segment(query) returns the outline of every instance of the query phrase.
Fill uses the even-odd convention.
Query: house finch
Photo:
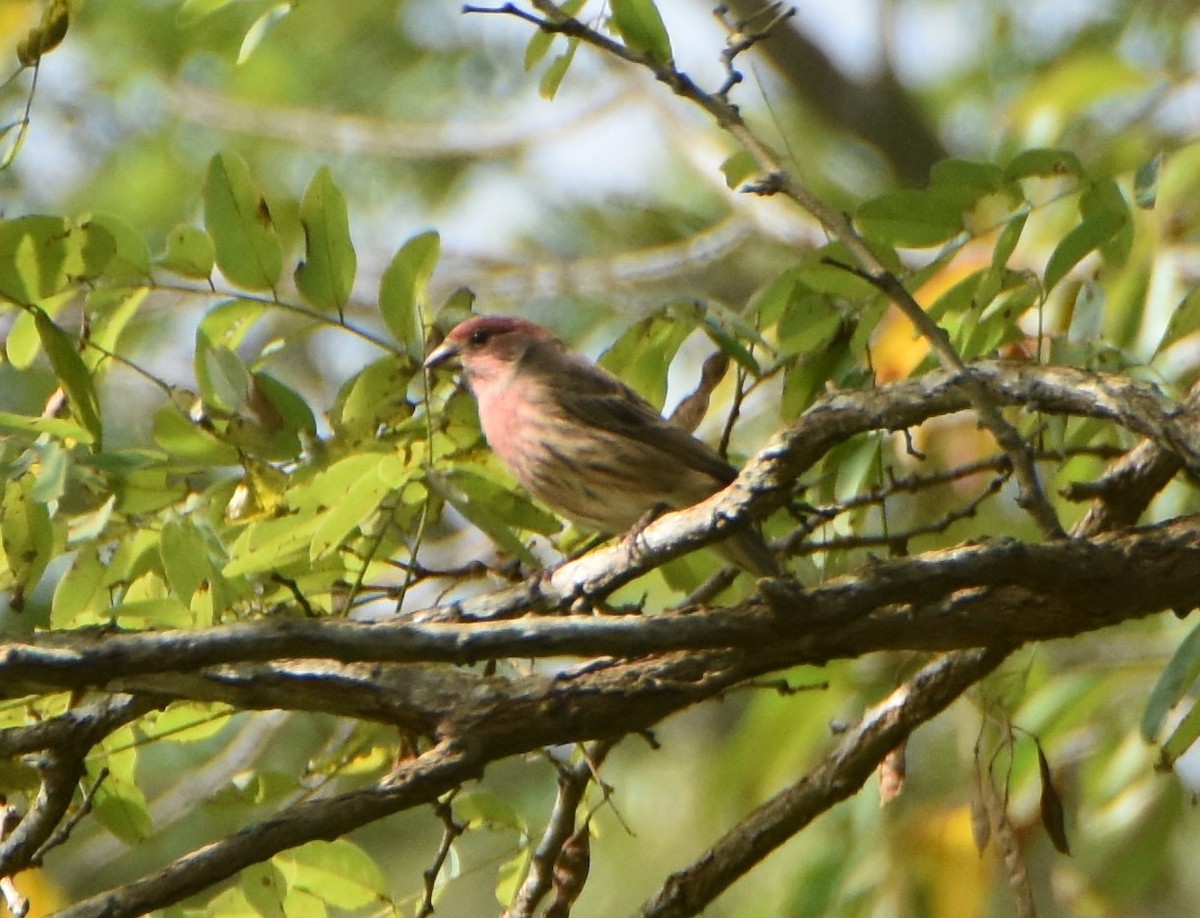
[[[574,352],[547,330],[520,317],[475,317],[458,325],[424,362],[430,369],[457,357],[478,406],[481,426],[487,442],[531,494],[579,526],[609,534],[624,532],[643,519],[652,508],[662,505],[676,509],[696,504],[731,483],[737,471],[707,445],[665,420],[651,405],[613,375]],[[751,573],[765,577],[778,572],[775,560],[757,531],[744,529],[716,547],[726,558]]]

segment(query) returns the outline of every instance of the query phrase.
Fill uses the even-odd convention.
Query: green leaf
[[[1113,236],[1099,247],[1101,255],[1108,264],[1119,265],[1125,261],[1132,247],[1133,235],[1133,219],[1132,212],[1119,186],[1115,181],[1110,179],[1096,182],[1084,191],[1080,198],[1080,215],[1085,219],[1107,212],[1121,214],[1125,222]]]
[[[482,790],[459,795],[454,802],[454,811],[457,819],[468,824],[469,828],[480,828],[507,829],[515,831],[524,836],[528,834],[528,825],[518,808],[506,798]]]
[[[542,510],[525,497],[497,481],[492,470],[473,464],[459,464],[446,473],[446,478],[462,491],[470,501],[487,507],[500,521],[510,526],[546,535],[561,531],[562,524],[555,516]]]
[[[208,547],[205,537],[189,520],[171,516],[163,523],[159,549],[164,574],[176,597],[184,604],[189,604],[197,588],[209,578],[212,566],[208,556]]]
[[[166,253],[158,262],[166,269],[186,277],[207,279],[211,276],[215,259],[215,248],[211,237],[202,229],[186,224],[179,224],[168,233],[166,239]]]
[[[259,15],[248,29],[239,48],[236,64],[240,66],[245,63],[273,27],[293,10],[296,4],[296,0],[288,0],[270,7]]]
[[[316,435],[316,421],[311,408],[299,393],[271,375],[264,372],[254,372],[253,377],[254,389],[250,409],[256,423],[267,437],[256,447],[264,454],[259,457],[269,461],[281,461],[297,457],[302,447],[302,435]]]
[[[690,324],[662,311],[639,321],[626,330],[598,360],[600,365],[621,379],[656,408],[661,410],[666,397],[669,368],[680,346],[691,332]]]
[[[952,192],[945,189],[931,189],[926,191],[902,190],[889,193],[868,201],[858,208],[854,218],[864,234],[871,239],[903,247],[923,247],[945,242],[962,231],[964,211],[972,200],[971,196]]]
[[[22,311],[12,322],[4,343],[5,354],[9,362],[18,370],[27,370],[32,366],[41,353],[41,348],[34,313]]]
[[[89,620],[96,620],[110,605],[110,583],[108,567],[99,557],[97,547],[93,545],[81,548],[69,569],[56,586],[51,603],[51,626],[56,629],[68,629],[82,624],[81,617],[86,615]]]
[[[1147,743],[1155,741],[1170,711],[1183,697],[1200,676],[1200,626],[1196,626],[1182,641],[1161,673],[1147,700],[1141,723],[1141,732]]]
[[[1138,168],[1135,174],[1134,183],[1134,202],[1141,209],[1153,209],[1156,203],[1157,197],[1159,176],[1164,159],[1164,155],[1161,150]]]
[[[565,51],[554,59],[544,72],[539,82],[539,94],[541,98],[548,100],[554,99],[572,62],[579,44],[579,38],[569,38]]]
[[[143,794],[132,782],[115,779],[111,776],[100,785],[93,802],[93,811],[100,823],[119,839],[131,845],[139,845],[151,835],[152,825],[147,803]]]
[[[337,490],[329,492],[329,507],[322,515],[311,540],[309,552],[311,560],[318,561],[340,548],[352,534],[376,513],[387,494],[404,482],[397,479],[398,456],[390,453],[355,455],[336,463],[314,480],[314,488],[327,484]]]
[[[825,344],[843,321],[842,316],[830,298],[801,288],[791,298],[777,324],[777,333],[780,352],[788,355],[805,353]]]
[[[1043,279],[1044,288],[1048,291],[1054,288],[1076,264],[1091,252],[1109,241],[1128,224],[1127,213],[1115,210],[1104,210],[1084,219],[1065,236],[1061,239],[1048,260]]]
[[[980,314],[972,313],[960,329],[956,342],[962,356],[968,359],[993,353],[1004,343],[1022,340],[1025,336],[1018,323],[1019,319],[1039,296],[1039,291],[1031,287],[1017,287],[989,304]]]
[[[1004,180],[1014,180],[1029,177],[1049,177],[1068,176],[1083,177],[1086,173],[1077,155],[1068,150],[1041,148],[1035,148],[1023,151],[1015,156],[1004,169]]]
[[[523,62],[526,73],[533,70],[548,52],[557,34],[553,31],[538,28],[531,37],[526,46]],[[574,17],[584,5],[587,0],[569,0],[558,5],[559,9],[565,16]],[[576,45],[578,40],[574,39]]]
[[[1171,768],[1178,759],[1182,755],[1200,738],[1200,703],[1196,703],[1188,711],[1161,747],[1160,755],[1159,768],[1165,770]]]
[[[0,541],[13,579],[22,594],[27,594],[37,583],[55,553],[55,539],[53,525],[46,505],[36,500],[34,495],[35,481],[32,475],[23,475],[5,482],[0,510]]]
[[[127,726],[109,735],[101,746],[105,753],[99,763],[108,769],[108,775],[100,784],[94,799],[94,811],[101,824],[120,839],[130,844],[140,844],[150,835],[152,828],[147,802],[136,782],[138,751],[137,739],[132,728]]]
[[[200,321],[197,331],[197,348],[219,345],[235,350],[241,345],[255,324],[267,311],[267,305],[259,301],[244,299],[235,299],[226,301],[210,309]]]
[[[0,222],[0,295],[20,304],[31,304],[100,276],[116,253],[117,246],[111,232],[94,222],[77,223],[61,217],[45,216],[28,216]]]
[[[239,455],[236,449],[222,442],[208,430],[186,416],[173,403],[165,403],[155,411],[152,423],[152,436],[157,445],[175,457],[193,462],[200,466],[215,467],[238,464]]]
[[[1107,301],[1104,288],[1090,280],[1080,284],[1074,303],[1066,338],[1071,342],[1080,343],[1096,341],[1102,337]]]
[[[450,504],[469,521],[495,542],[498,547],[531,565],[539,565],[538,560],[485,500],[471,497],[465,490],[458,486],[454,472],[444,475],[429,468],[425,475],[425,481],[431,491]]]
[[[278,569],[302,559],[306,567],[311,567],[309,553],[313,532],[322,521],[322,515],[316,510],[311,508],[300,512],[255,522],[235,542],[230,551],[231,559],[220,572],[228,578]]]
[[[47,354],[57,377],[68,397],[71,414],[91,433],[94,449],[100,449],[102,441],[102,427],[99,404],[92,378],[72,339],[56,325],[50,317],[40,310],[34,315],[40,341]]]
[[[823,390],[826,382],[834,376],[847,356],[854,325],[848,322],[827,331],[826,340],[803,357],[790,365],[785,372],[783,392],[780,402],[780,419],[791,420],[808,408]]]
[[[399,249],[381,278],[379,300],[382,317],[394,339],[413,355],[418,355],[423,345],[423,335],[418,316],[426,311],[428,283],[440,257],[440,236],[434,231],[428,231],[411,238]]]
[[[753,293],[746,309],[746,315],[754,317],[761,327],[767,328],[779,322],[793,298],[800,295],[800,285],[798,279],[798,268],[789,268]]]
[[[340,437],[374,436],[381,427],[392,426],[413,415],[414,407],[406,398],[407,387],[416,374],[418,366],[415,361],[405,358],[385,357],[369,365],[344,384],[329,415],[335,431]]]
[[[216,264],[231,282],[251,290],[273,289],[279,279],[282,268],[282,253],[275,226],[266,202],[253,183],[247,163],[240,155],[233,153],[217,153],[210,162],[203,190],[206,228],[214,243]]]
[[[647,55],[660,65],[670,65],[673,59],[669,36],[659,12],[653,0],[611,0],[610,5],[613,23],[625,44],[633,51]]]
[[[291,885],[306,890],[322,900],[343,910],[364,908],[386,898],[388,891],[387,883],[377,864],[360,847],[345,839],[332,842],[315,841],[277,855],[272,860],[284,873]]]
[[[507,907],[513,902],[528,871],[531,853],[527,845],[519,849],[513,857],[501,864],[497,871],[497,879],[494,891],[498,903],[503,907]]]
[[[63,448],[58,442],[47,441],[36,445],[34,450],[38,457],[38,462],[34,469],[34,484],[32,492],[33,499],[39,503],[48,505],[62,498],[66,491],[67,480],[73,464],[71,451]]]
[[[976,271],[969,274],[954,284],[937,298],[928,308],[929,315],[934,321],[941,322],[945,317],[961,314],[977,304],[976,296],[984,273]]]
[[[741,339],[746,340],[769,352],[771,346],[762,338],[757,327],[740,315],[717,302],[697,299],[690,299],[669,304],[666,308],[667,316],[678,316],[695,327],[699,327],[722,351],[754,376],[760,376],[762,372],[758,362]]]
[[[200,702],[174,702],[166,710],[152,714],[141,721],[142,732],[149,738],[183,744],[204,741],[216,735],[229,724],[232,709],[224,705]]]
[[[1174,309],[1163,336],[1156,349],[1155,354],[1161,353],[1166,348],[1200,329],[1200,288],[1190,292]]]
[[[305,260],[297,267],[294,275],[297,287],[308,302],[318,309],[335,310],[341,317],[352,291],[357,264],[355,251],[350,236],[347,204],[344,197],[333,181],[332,174],[327,166],[319,169],[307,188],[300,205],[300,217],[305,237]]]
[[[90,372],[96,372],[113,363],[108,353],[116,352],[121,336],[150,294],[149,287],[137,287],[132,290],[125,288],[92,291],[88,301],[91,311],[91,324],[89,340],[95,347],[89,347],[81,355]]]
[[[247,900],[261,918],[287,918],[285,907],[288,885],[284,872],[270,861],[255,864],[243,869],[239,875],[239,885]]]
[[[246,409],[250,401],[253,385],[252,375],[235,351],[223,345],[198,346],[195,367],[197,381],[206,404],[227,412],[238,412]]]
[[[536,29],[525,47],[523,62],[524,69],[527,73],[532,70],[538,65],[548,52],[556,36],[556,32],[540,29]]]
[[[930,187],[939,186],[952,186],[972,189],[977,196],[999,189],[1004,183],[1004,171],[996,164],[952,158],[935,162],[930,170]]]
[[[92,434],[85,428],[72,420],[41,416],[31,417],[0,410],[0,432],[22,435],[26,435],[31,439],[46,434],[61,440],[74,441],[87,445],[94,442]]]
[[[177,23],[182,27],[187,27],[193,25],[206,17],[235,2],[235,0],[184,0],[176,16]]]
[[[759,165],[756,159],[749,152],[741,150],[724,159],[720,167],[728,188],[734,190],[738,188],[749,178],[757,173]]]
[[[91,217],[90,226],[99,227],[111,235],[115,246],[114,255],[102,270],[106,277],[121,283],[135,282],[148,278],[150,273],[151,259],[149,250],[141,235],[125,221],[111,214],[96,214]]]
[[[1028,218],[1028,213],[1026,212],[1007,221],[1000,233],[993,251],[991,260],[992,268],[996,270],[1003,269],[1007,264],[1020,240]]]

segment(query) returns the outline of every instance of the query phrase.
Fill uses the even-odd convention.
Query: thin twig
[[[101,786],[108,776],[110,771],[106,768],[102,768],[90,788],[88,788],[80,805],[70,817],[61,823],[50,836],[36,851],[31,858],[31,866],[41,866],[45,856],[52,849],[65,843],[74,829],[83,818],[91,812],[95,797]]]
[[[788,552],[794,555],[805,555],[821,552],[844,551],[875,547],[891,547],[904,544],[919,536],[945,533],[955,522],[976,517],[980,507],[989,499],[999,493],[1008,478],[1008,474],[1001,474],[992,479],[980,492],[965,505],[948,511],[938,519],[897,532],[870,533],[825,539],[818,542],[811,542],[789,537]],[[827,521],[827,517],[820,517],[823,523]]]
[[[434,804],[434,811],[442,823],[444,831],[432,865],[423,872],[424,896],[420,907],[417,912],[417,918],[427,918],[435,912],[434,899],[437,887],[437,881],[456,839],[464,833],[468,826],[455,820],[452,805],[453,799],[461,789],[455,788],[443,799]]]

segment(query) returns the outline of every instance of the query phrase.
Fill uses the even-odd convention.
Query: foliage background
[[[731,192],[719,167],[735,149],[714,127],[634,69],[581,48],[552,102],[538,95],[563,41],[530,73],[521,65],[532,30],[509,16],[460,14],[457,5],[426,1],[286,4],[203,1],[85,3],[74,11],[67,41],[41,64],[24,145],[0,178],[5,214],[113,215],[160,257],[177,225],[204,226],[206,169],[219,150],[240,153],[270,205],[288,267],[305,255],[300,203],[315,172],[326,166],[347,202],[358,267],[346,320],[390,341],[376,302],[380,281],[401,244],[434,227],[442,244],[428,299],[431,310],[466,285],[484,312],[516,311],[545,323],[592,355],[670,303],[672,322],[638,327],[629,344],[644,387],[660,390],[671,362],[668,404],[690,390],[713,339],[696,329],[672,364],[665,328],[687,327],[690,301],[739,314],[825,238],[785,202]],[[1200,32],[1192,3],[1076,3],[1035,10],[1016,2],[802,3],[795,21],[800,48],[775,37],[756,50],[733,99],[802,179],[843,210],[901,187],[923,187],[931,164],[945,156],[1003,164],[1032,147],[1073,150],[1089,183],[1110,180],[1133,202],[1138,169],[1165,152],[1154,208],[1133,210],[1128,252],[1101,262],[1094,255],[1020,319],[995,325],[979,350],[1036,348],[1075,365],[1121,368],[1180,393],[1195,379],[1196,347],[1188,323],[1167,324],[1197,280],[1200,101],[1195,80]],[[1138,732],[1146,698],[1191,625],[1165,615],[1112,632],[1026,649],[976,695],[916,735],[902,800],[882,811],[872,788],[825,816],[717,902],[710,914],[1008,914],[1011,906],[994,849],[980,857],[971,838],[972,762],[981,719],[1003,716],[1041,739],[1068,805],[1073,857],[1057,856],[1039,828],[1037,755],[1020,733],[1012,746],[1011,806],[1039,901],[1073,914],[1189,915],[1200,894],[1190,860],[1198,840],[1190,800],[1196,776],[1154,773],[1155,749]],[[604,767],[620,815],[598,808],[592,874],[577,915],[626,914],[744,813],[813,763],[830,744],[830,722],[851,720],[914,668],[913,660],[880,656],[787,674],[792,682],[830,685],[788,697],[748,690],[673,718],[655,732],[660,749],[627,740]],[[110,886],[247,821],[254,812],[329,781],[349,787],[386,767],[395,739],[386,731],[318,717],[240,714],[215,720],[213,735],[152,742],[136,733],[136,780],[155,818],[113,839],[114,814],[85,822],[37,880],[67,901]],[[491,914],[498,871],[547,817],[554,769],[536,757],[494,765],[458,811],[478,824],[458,842],[439,914]],[[269,307],[235,345],[247,364],[292,386],[312,408],[319,436],[330,436],[341,387],[382,352],[335,322]],[[196,327],[220,299],[164,270],[118,337],[119,352],[170,386],[196,389]],[[333,870],[371,875],[366,913],[411,912],[443,827],[427,810],[390,818],[352,836],[377,866]],[[107,450],[153,449],[162,388],[122,366],[110,366],[99,389]],[[806,497],[827,504],[917,467],[898,438],[869,437],[828,458]],[[1045,178],[1028,192],[1036,208],[1009,267],[1033,282],[1079,215],[1078,186]],[[700,3],[660,3],[680,66],[710,88],[722,82],[722,30]],[[140,512],[219,521],[234,481],[219,462],[198,462],[183,479],[170,474]],[[734,435],[733,455],[747,456],[825,380],[777,376],[756,390]],[[937,521],[970,497],[972,481],[855,515],[825,529],[826,538]],[[872,306],[860,318],[876,380],[904,378],[926,357],[904,323]],[[990,261],[996,238],[985,210],[918,295],[930,304]],[[1006,492],[971,517],[908,543],[910,551],[996,533],[1034,533]],[[0,361],[0,410],[36,417],[59,383],[42,357],[28,367]],[[968,461],[992,448],[967,420],[917,433],[932,467]],[[16,633],[49,624],[54,587],[74,558],[63,544],[22,611],[0,610],[0,627]],[[422,557],[447,566],[496,549],[452,517],[430,528]],[[853,568],[867,550],[801,558],[797,568],[810,582]],[[791,315],[794,353],[821,344],[834,326],[800,309]],[[40,5],[13,1],[0,7],[11,47],[42,12]],[[1088,427],[1047,424],[1050,447],[1117,441]],[[1151,518],[1195,509],[1194,489],[1178,483],[1156,501]],[[861,113],[900,107],[908,118],[864,141]],[[31,86],[28,70],[5,86],[2,111],[18,120]],[[826,373],[843,385],[869,378],[862,349]],[[732,395],[731,373],[700,432],[716,440]],[[821,303],[856,315],[862,303],[841,277]],[[617,597],[667,602],[667,586],[654,574]],[[1058,467],[1050,491],[1101,468],[1087,457]],[[419,608],[447,585],[419,583],[405,601]],[[85,481],[60,513],[93,511]],[[262,583],[251,614],[288,597]],[[235,888],[210,907],[220,914],[246,908]],[[415,358],[424,345],[416,335],[388,346]],[[300,304],[286,267],[279,298]],[[15,469],[25,442],[8,443],[4,461]],[[543,533],[534,550],[553,556]],[[11,336],[18,311],[2,318]]]

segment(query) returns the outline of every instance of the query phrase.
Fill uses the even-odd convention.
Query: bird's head
[[[555,339],[551,333],[537,324],[522,318],[509,316],[478,316],[465,321],[456,326],[439,346],[431,351],[424,362],[425,368],[432,368],[456,361],[461,365],[469,380],[493,376],[516,365],[533,343]]]

